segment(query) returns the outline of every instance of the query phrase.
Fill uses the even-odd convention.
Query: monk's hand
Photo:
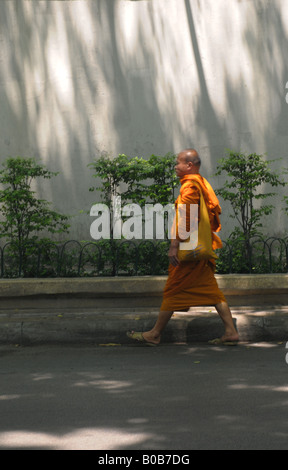
[[[171,245],[169,249],[168,255],[170,263],[171,264],[174,266],[178,266],[180,263],[179,259],[178,258],[178,246],[172,245]]]

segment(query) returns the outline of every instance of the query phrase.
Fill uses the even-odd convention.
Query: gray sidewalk
[[[159,312],[155,309],[126,308],[102,309],[83,308],[72,309],[66,308],[1,310],[0,315],[0,344],[17,344],[21,345],[46,344],[84,344],[88,345],[111,344],[123,345],[132,343],[125,334],[127,330],[145,331],[153,326]],[[288,306],[265,306],[261,307],[257,306],[231,307],[233,317],[242,341],[288,341]],[[223,329],[221,320],[213,307],[192,308],[188,313],[175,312],[163,335],[162,343],[204,343],[222,334]]]

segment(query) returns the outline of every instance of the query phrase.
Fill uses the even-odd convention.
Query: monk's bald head
[[[187,149],[180,152],[179,156],[184,159],[186,163],[190,162],[194,165],[198,167],[202,166],[201,165],[201,160],[198,153],[195,149]]]
[[[201,163],[201,160],[199,156],[197,151],[194,149],[187,149],[182,151],[178,154],[175,169],[177,176],[180,178],[188,174],[199,174],[200,167]]]

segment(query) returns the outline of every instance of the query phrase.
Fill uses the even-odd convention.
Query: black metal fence
[[[222,273],[247,273],[251,274],[278,273],[288,273],[288,238],[269,237],[267,240],[261,237],[256,237],[247,244],[242,240],[228,240],[223,243],[223,247],[218,254],[219,258],[217,262],[217,272]]]
[[[74,240],[70,240],[63,243],[54,242],[26,245],[24,250],[20,252],[9,243],[0,248],[1,265],[0,278],[7,278],[32,277],[36,278],[59,277],[85,277],[159,275],[167,274],[168,264],[168,251],[170,242],[166,240],[158,241],[146,240],[142,241],[112,240],[107,240],[96,242],[81,242]],[[259,237],[250,241],[248,246],[241,240],[228,240],[223,243],[223,248],[218,253],[217,267],[216,272],[220,274],[237,273],[288,273],[288,239],[273,237],[265,239]]]

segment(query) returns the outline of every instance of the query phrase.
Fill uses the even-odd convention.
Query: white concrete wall
[[[189,146],[197,148],[203,159],[202,173],[217,187],[221,181],[213,177],[218,159],[222,157],[226,148],[267,154],[267,158],[283,157],[283,162],[275,165],[287,166],[288,142],[288,105],[286,101],[288,74],[287,49],[288,27],[288,0],[123,0],[76,0],[59,1],[1,0],[0,6],[0,157],[3,161],[7,156],[35,156],[53,170],[61,172],[53,182],[45,182],[38,187],[39,194],[51,201],[58,210],[74,215],[71,237],[89,240],[90,215],[78,215],[80,210],[89,210],[96,196],[87,189],[96,182],[86,165],[103,153],[145,156],[175,152]],[[267,234],[286,235],[287,218],[277,209],[273,223],[267,224]],[[228,217],[229,209],[223,202],[223,238],[228,234],[234,222]],[[278,208],[284,191],[281,195],[274,201]]]

